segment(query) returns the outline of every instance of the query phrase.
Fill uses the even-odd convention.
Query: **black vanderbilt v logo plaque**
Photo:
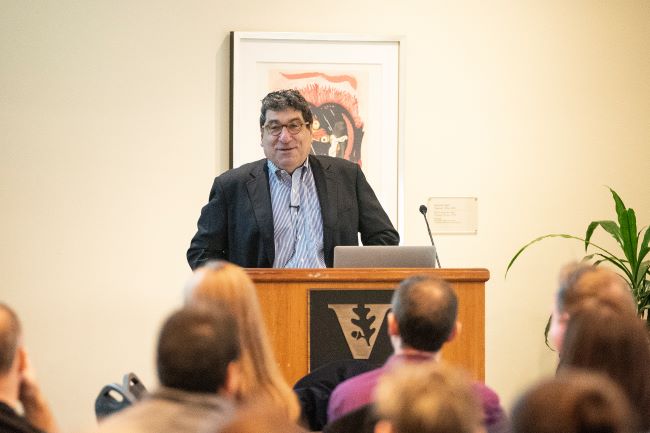
[[[393,351],[387,334],[385,318],[390,309],[391,290],[311,290],[309,295],[310,329],[309,343],[310,351],[310,370],[331,362],[344,359],[363,359],[380,366]]]

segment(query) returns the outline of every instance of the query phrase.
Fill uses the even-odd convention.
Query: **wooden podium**
[[[246,269],[255,283],[274,352],[287,381],[292,384],[309,372],[309,294],[311,289],[326,290],[392,290],[405,278],[415,275],[428,275],[444,279],[451,283],[459,298],[459,320],[462,325],[461,333],[443,348],[443,359],[450,363],[465,367],[476,380],[484,380],[484,298],[485,283],[489,278],[489,271],[485,269],[381,268],[341,268],[337,269]]]

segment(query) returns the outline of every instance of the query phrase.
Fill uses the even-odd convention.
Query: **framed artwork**
[[[359,164],[397,230],[403,233],[403,181],[402,177],[403,147],[403,39],[399,37],[299,33],[259,32],[231,32],[231,128],[230,133],[231,167],[235,167],[264,157],[260,139],[259,113],[262,98],[271,91],[290,88],[299,90],[310,104],[314,117],[312,128],[312,153],[340,157]]]

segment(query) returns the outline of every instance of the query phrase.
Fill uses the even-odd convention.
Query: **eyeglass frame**
[[[281,135],[284,128],[286,128],[288,133],[294,136],[300,134],[303,130],[303,128],[308,127],[312,122],[306,122],[295,119],[286,124],[274,123],[273,124],[269,123],[261,127],[268,134],[272,136],[277,137]],[[291,124],[295,122],[300,122],[300,128],[297,132],[292,132],[289,127],[290,123]],[[277,134],[273,134],[268,128],[272,126],[275,127],[280,127]]]

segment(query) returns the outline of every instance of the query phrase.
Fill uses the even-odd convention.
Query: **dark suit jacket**
[[[374,433],[376,424],[378,423],[379,419],[375,412],[374,404],[370,403],[344,415],[323,427],[322,433]]]
[[[198,229],[187,252],[188,262],[193,270],[211,259],[223,259],[244,267],[272,267],[275,255],[273,217],[266,158],[225,172],[214,180],[207,205],[203,207],[198,223]],[[309,163],[312,170],[323,220],[323,239],[325,263],[330,268],[333,264],[333,248],[339,245],[358,245],[358,232],[364,245],[398,245],[399,237],[358,165],[339,158],[309,155]]]

